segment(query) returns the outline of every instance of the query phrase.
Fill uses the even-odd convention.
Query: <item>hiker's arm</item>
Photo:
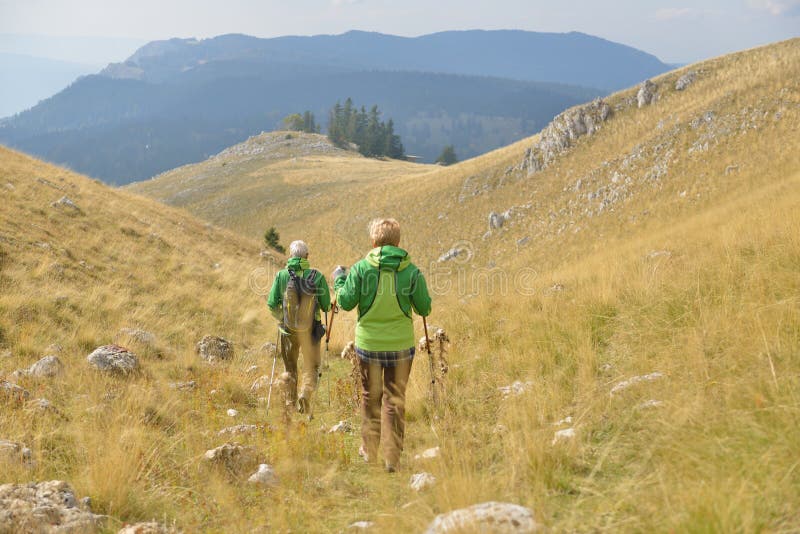
[[[354,265],[347,276],[340,276],[334,281],[334,285],[337,301],[337,305],[346,311],[352,310],[358,304],[361,285],[361,279],[357,268]]]
[[[317,289],[317,298],[320,308],[324,312],[330,311],[331,305],[330,292],[329,287],[325,278],[321,273],[319,273],[316,285]]]
[[[282,320],[282,296],[283,290],[281,287],[281,272],[277,273],[268,296],[267,303],[271,313],[277,320]]]
[[[424,316],[428,316],[431,311],[431,298],[428,292],[427,285],[424,277],[421,272],[420,272],[415,282],[411,296],[411,302],[415,312],[419,315]]]

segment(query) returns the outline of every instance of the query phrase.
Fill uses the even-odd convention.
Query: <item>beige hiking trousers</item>
[[[318,385],[321,360],[320,341],[314,342],[310,331],[304,332],[294,332],[288,335],[281,335],[281,345],[280,350],[285,369],[290,376],[288,387],[287,403],[295,404],[298,397],[298,360],[301,353],[303,354],[302,375],[302,382],[299,389],[299,396],[304,398],[311,402],[312,396]]]

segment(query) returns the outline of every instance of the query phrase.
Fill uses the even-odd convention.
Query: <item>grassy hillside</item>
[[[271,329],[259,320],[258,302],[243,285],[251,265],[260,265],[244,238],[209,229],[170,209],[72,177],[88,197],[75,199],[88,215],[90,204],[105,213],[100,227],[133,226],[117,215],[133,206],[166,220],[186,221],[165,239],[182,243],[184,270],[214,263],[217,249],[241,243],[242,259],[204,276],[203,292],[179,283],[155,283],[161,271],[143,248],[133,249],[130,255],[147,268],[104,272],[103,282],[78,287],[88,300],[108,282],[139,290],[123,300],[104,305],[116,319],[109,330],[80,318],[73,325],[92,332],[90,345],[139,317],[125,315],[125,303],[139,298],[142,326],[153,330],[168,348],[163,359],[145,361],[145,376],[124,380],[99,379],[80,369],[85,348],[64,335],[73,370],[61,384],[36,384],[70,420],[32,418],[30,411],[15,407],[0,414],[4,437],[27,442],[41,461],[32,470],[12,466],[3,480],[66,478],[121,522],[152,516],[190,531],[252,531],[252,530],[341,532],[354,520],[375,521],[376,531],[420,532],[439,513],[486,500],[510,501],[531,507],[538,521],[555,532],[792,532],[800,529],[800,41],[795,40],[698,64],[655,80],[661,97],[654,104],[638,109],[634,89],[610,97],[613,113],[595,134],[581,138],[543,172],[519,168],[535,138],[447,169],[365,160],[337,153],[270,161],[225,156],[136,186],[257,239],[266,225],[276,225],[286,241],[300,236],[309,240],[313,261],[326,273],[335,263],[354,261],[366,249],[366,221],[378,214],[395,214],[404,225],[404,241],[436,292],[431,323],[445,327],[451,339],[446,402],[435,414],[427,395],[427,360],[418,357],[409,389],[406,454],[399,474],[390,475],[363,465],[357,455],[357,418],[351,412],[345,361],[334,361],[329,390],[324,380],[318,398],[317,419],[284,426],[274,411],[266,421],[246,367],[270,360],[241,354],[232,363],[212,368],[198,364],[190,346],[206,330],[257,347]],[[13,205],[28,206],[3,224],[3,236],[28,244],[32,275],[7,252],[2,268],[4,345],[12,351],[4,370],[32,362],[51,339],[45,326],[61,323],[44,315],[10,314],[45,283],[41,277],[53,260],[32,245],[39,230],[65,236],[83,251],[86,234],[76,233],[47,207],[50,190],[18,198]],[[261,490],[243,484],[242,475],[209,468],[199,459],[205,450],[227,441],[215,431],[235,422],[272,425],[236,440],[256,447],[281,478],[278,488]],[[70,175],[6,152],[4,161],[20,162],[2,181],[29,181],[46,170]],[[331,349],[338,352],[352,334],[352,314],[339,314]],[[140,242],[119,230],[119,246],[97,236],[94,246],[126,255]],[[437,478],[436,486],[420,493],[408,489],[409,474],[427,470]],[[511,219],[487,236],[487,215],[514,207]],[[326,434],[321,428],[342,419],[356,422],[356,434]],[[470,250],[448,262],[434,261],[457,242]],[[690,69],[698,73],[694,83],[679,93],[673,82]],[[168,381],[195,378],[194,393],[168,389]],[[413,455],[438,444],[442,456],[434,460],[413,460]],[[520,380],[522,394],[506,396],[498,388]],[[258,205],[282,197],[281,211]],[[573,428],[574,438],[556,439],[556,431]],[[110,418],[86,410],[106,404]],[[156,306],[174,290],[184,296]],[[225,417],[227,407],[239,409],[239,417]],[[191,313],[200,297],[205,313]]]

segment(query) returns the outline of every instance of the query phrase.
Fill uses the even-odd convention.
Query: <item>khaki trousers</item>
[[[362,447],[367,456],[368,461],[375,463],[382,436],[384,441],[384,459],[387,465],[397,466],[403,447],[405,424],[405,394],[413,360],[398,361],[396,367],[384,367],[376,363],[365,363],[359,359],[362,387]]]
[[[281,356],[284,364],[285,370],[290,376],[288,387],[287,403],[295,404],[298,397],[297,387],[298,383],[298,361],[301,351],[303,355],[302,382],[300,389],[300,396],[306,398],[310,403],[313,392],[317,389],[321,362],[320,341],[314,342],[310,331],[293,332],[288,335],[281,335]]]

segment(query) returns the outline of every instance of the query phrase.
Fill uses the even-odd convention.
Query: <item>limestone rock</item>
[[[657,85],[649,80],[647,80],[641,84],[637,93],[637,104],[639,108],[649,105],[655,102],[658,96],[657,91]]]
[[[516,381],[511,384],[506,386],[501,386],[497,388],[501,393],[504,398],[508,398],[512,396],[518,396],[523,394],[527,391],[534,385],[532,381],[521,382],[523,381]]]
[[[81,209],[71,199],[66,196],[62,196],[60,199],[51,203],[51,206],[57,208],[64,208],[70,210],[74,212],[81,212]]]
[[[550,445],[556,445],[556,444],[570,441],[576,437],[576,433],[574,428],[566,428],[568,429],[563,429],[556,432],[552,441]]]
[[[484,534],[522,534],[536,532],[539,528],[530,509],[515,504],[496,502],[488,502],[474,505],[467,508],[459,509],[437,516],[424,532],[428,534],[442,534],[460,532],[480,532]]]
[[[0,485],[0,532],[84,533],[97,532],[103,525],[106,518],[79,507],[74,491],[68,483],[61,481],[44,482],[23,484],[8,484]]]
[[[136,355],[131,352],[126,348],[118,345],[106,345],[97,348],[92,353],[87,356],[87,362],[94,368],[100,371],[112,374],[121,374],[125,375],[139,370],[139,363]]]
[[[170,389],[175,389],[181,391],[192,391],[197,387],[196,381],[192,380],[191,381],[177,382],[173,382],[169,384]]]
[[[632,378],[617,383],[610,391],[610,396],[613,396],[631,387],[632,386],[640,383],[658,380],[665,376],[659,372],[654,372],[646,375],[630,377]]]
[[[272,466],[265,464],[260,464],[257,471],[248,478],[248,482],[252,484],[256,484],[264,486],[275,486],[278,484],[279,480]]]
[[[234,353],[233,348],[233,344],[229,341],[221,337],[206,335],[197,344],[196,350],[198,355],[204,360],[211,363],[221,360],[228,360],[232,358]]]
[[[541,133],[538,142],[527,150],[525,158],[520,166],[520,169],[527,169],[529,175],[547,168],[556,158],[574,145],[580,137],[593,135],[600,127],[603,122],[607,121],[611,114],[611,107],[601,99],[597,99],[591,103],[568,110],[558,115]]]
[[[178,534],[180,531],[162,524],[155,521],[151,521],[149,522],[141,522],[130,525],[126,525],[118,531],[118,534]]]
[[[18,385],[5,381],[0,381],[0,401],[22,403],[30,398],[30,393]]]
[[[253,434],[258,430],[258,426],[253,424],[240,424],[229,427],[224,428],[218,432],[218,435],[242,435]]]
[[[349,421],[343,420],[332,426],[328,431],[328,433],[351,433],[353,429]]]
[[[256,463],[256,450],[252,447],[240,445],[236,443],[227,443],[216,448],[207,451],[204,456],[205,460],[213,464],[225,466],[229,469],[237,471],[244,469]]]
[[[368,521],[358,521],[349,525],[348,528],[350,530],[361,530],[363,531],[371,529],[374,525],[374,522]]]
[[[23,445],[23,444],[6,440],[0,439],[0,457],[27,464],[31,462],[32,456],[31,450]]]
[[[421,453],[414,456],[414,460],[424,460],[437,458],[440,454],[440,448],[441,447],[437,446],[432,448],[427,449]]]
[[[27,375],[37,377],[53,377],[61,375],[64,369],[64,365],[56,355],[48,355],[35,362],[26,372]]]
[[[229,417],[237,417],[239,413],[238,410],[231,408],[226,412]]]
[[[434,476],[427,472],[420,472],[422,473],[413,474],[410,479],[409,485],[412,490],[417,491],[421,491],[426,488],[431,487],[435,484],[436,480]]]
[[[695,80],[697,73],[696,71],[690,71],[678,78],[675,84],[675,91],[682,91],[689,87]]]
[[[499,214],[493,211],[488,215],[489,230],[496,230],[502,228],[505,223],[511,218],[510,210]]]

